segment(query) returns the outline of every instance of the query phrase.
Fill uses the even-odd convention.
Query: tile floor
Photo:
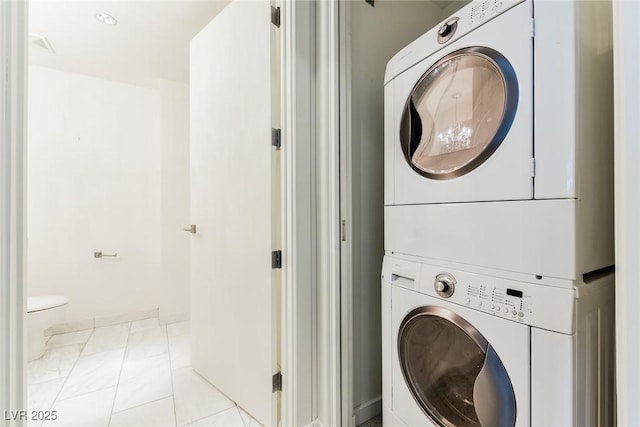
[[[255,420],[190,368],[189,322],[176,323],[160,327],[156,318],[52,336],[48,339],[45,353],[42,358],[29,363],[27,375],[28,383],[28,411],[57,411],[57,421],[30,421],[28,426],[105,426],[131,427],[146,426],[221,426],[236,427],[261,426]]]

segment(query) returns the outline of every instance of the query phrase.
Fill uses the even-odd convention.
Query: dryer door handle
[[[475,410],[481,426],[486,427],[514,427],[516,420],[516,402],[513,387],[505,368],[496,352],[491,345],[487,345],[484,364],[476,379],[474,384],[473,395]]]

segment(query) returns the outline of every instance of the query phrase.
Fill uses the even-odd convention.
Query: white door
[[[270,5],[268,1],[233,1],[192,40],[190,65],[191,151],[191,216],[196,228],[191,245],[191,280],[192,368],[264,425],[275,425],[277,421],[276,394],[272,393],[272,376],[278,369],[278,354],[277,350],[280,277],[272,268],[271,253],[279,244],[279,176],[277,172],[277,151],[271,146],[272,108],[272,80],[272,40],[276,32],[270,21]]]

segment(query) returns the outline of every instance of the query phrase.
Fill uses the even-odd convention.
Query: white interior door
[[[191,41],[191,105],[191,216],[197,232],[191,238],[191,289],[192,365],[195,370],[264,425],[275,425],[277,421],[277,399],[272,392],[272,376],[278,368],[279,275],[272,270],[271,253],[279,243],[279,176],[277,172],[277,153],[270,143],[272,122],[272,80],[272,40],[274,33],[270,20],[270,5],[268,1],[233,1]]]

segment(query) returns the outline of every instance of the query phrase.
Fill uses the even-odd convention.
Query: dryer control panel
[[[497,15],[503,11],[505,7],[505,2],[502,0],[488,0],[490,1],[478,2],[472,2],[467,10],[469,14],[467,27],[471,28]]]

